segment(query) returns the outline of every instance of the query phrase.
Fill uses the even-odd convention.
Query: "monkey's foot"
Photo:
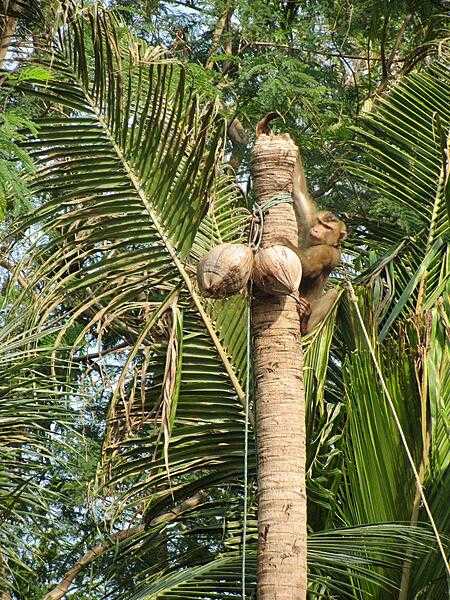
[[[307,329],[308,321],[311,314],[311,307],[310,302],[303,297],[299,296],[297,303],[297,308],[300,319],[300,326],[301,334],[305,336]]]

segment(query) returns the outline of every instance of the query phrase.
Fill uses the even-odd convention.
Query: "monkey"
[[[309,243],[307,247],[299,250],[299,254],[302,264],[303,273],[299,291],[299,309],[301,313],[301,331],[303,335],[310,332],[314,326],[323,320],[330,310],[337,298],[338,292],[335,288],[323,294],[330,272],[341,262],[341,242],[346,238],[347,232],[345,224],[329,211],[318,211],[315,217],[316,221],[309,229]]]
[[[323,293],[331,271],[341,263],[341,242],[347,237],[347,230],[345,224],[329,211],[319,211],[308,191],[302,162],[299,156],[294,167],[293,180],[293,201],[299,229],[299,254],[302,264],[303,273],[299,293],[299,301],[298,306],[301,319],[301,335],[308,333],[320,322],[324,319],[337,299],[338,293],[336,289]]]

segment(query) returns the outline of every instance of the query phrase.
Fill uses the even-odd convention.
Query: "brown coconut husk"
[[[285,246],[279,245],[275,245],[259,250],[255,255],[252,275],[253,281],[261,290],[268,294],[275,295],[284,295],[297,294],[300,284],[302,276],[302,267],[300,259],[296,253],[291,249]]]
[[[241,244],[231,244],[227,243],[216,246],[204,257],[199,262],[197,268],[197,278],[200,289],[203,295],[214,298],[223,298],[231,296],[237,293],[246,286],[252,272],[253,262],[253,252],[248,246]]]

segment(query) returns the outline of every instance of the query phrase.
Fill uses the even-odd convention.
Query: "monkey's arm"
[[[311,311],[309,317],[303,327],[302,334],[310,333],[314,327],[326,317],[335,303],[339,294],[339,289],[332,289],[325,294],[319,299],[311,303]]]
[[[302,277],[305,278],[316,279],[323,274],[327,278],[332,269],[340,263],[340,250],[337,248],[323,244],[320,245],[311,246],[308,248],[300,252],[300,257],[302,265]]]
[[[303,165],[300,158],[297,157],[293,175],[293,190],[292,190],[294,205],[299,227],[300,243],[305,248],[308,244],[309,233],[310,227],[314,225],[316,220],[317,208],[308,191]]]

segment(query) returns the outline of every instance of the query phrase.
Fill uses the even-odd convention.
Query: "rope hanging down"
[[[244,500],[243,523],[242,556],[242,600],[246,600],[246,544],[248,509],[248,447],[250,392],[251,356],[251,309],[252,285],[250,282],[249,295],[250,299],[247,310],[247,339],[246,358],[247,362],[246,371],[245,408],[244,457]],[[280,192],[269,199],[261,205],[255,203],[253,209],[252,222],[250,228],[248,245],[255,251],[259,248],[263,231],[264,219],[264,214],[272,207],[282,203],[288,203],[293,204],[292,194],[286,192]]]
[[[249,399],[250,391],[250,381],[251,365],[250,361],[251,349],[251,307],[249,302],[247,309],[247,360],[246,371],[245,410],[244,455],[244,500],[243,523],[242,559],[242,600],[246,599],[246,541],[247,529],[248,507],[248,457],[249,409],[250,403]],[[251,283],[250,285],[250,300],[251,298]]]

